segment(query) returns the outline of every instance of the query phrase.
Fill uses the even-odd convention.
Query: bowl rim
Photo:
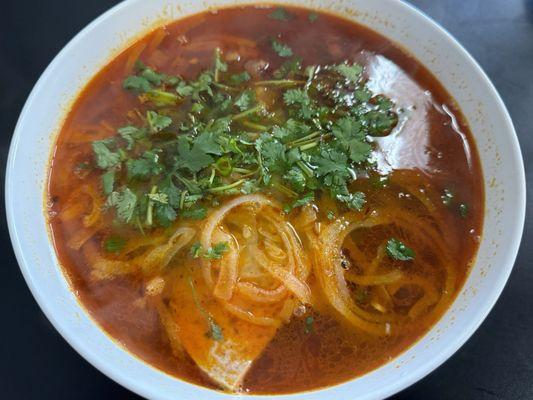
[[[521,242],[525,220],[526,200],[526,184],[524,164],[519,142],[512,120],[504,103],[493,83],[478,63],[451,33],[417,7],[403,0],[395,0],[418,18],[423,20],[445,36],[456,52],[460,53],[473,71],[479,76],[489,91],[502,115],[506,129],[515,170],[519,173],[514,178],[517,183],[517,196],[513,200],[518,211],[512,235],[508,241],[510,245],[505,252],[504,273],[486,295],[484,308],[478,309],[471,321],[453,341],[449,341],[444,349],[434,355],[434,357],[396,382],[384,385],[381,391],[372,393],[373,398],[385,398],[399,392],[425,377],[458,351],[480,326],[494,306],[507,283],[515,262]],[[122,10],[142,0],[124,0],[109,9],[93,20],[80,31],[63,47],[46,68],[35,84],[22,109],[11,140],[7,162],[5,184],[5,197],[7,221],[10,238],[19,267],[32,294],[41,309],[51,323],[70,346],[92,365],[105,375],[126,388],[142,396],[149,398],[159,398],[159,391],[131,378],[114,365],[103,362],[92,350],[90,345],[79,340],[65,328],[64,322],[56,318],[54,310],[46,301],[32,276],[30,264],[25,257],[23,247],[19,238],[12,193],[9,189],[17,174],[13,164],[28,116],[28,112],[41,88],[53,73],[57,66],[62,62],[65,55],[103,22]],[[285,395],[264,395],[238,396],[246,398],[271,398],[298,396],[325,390],[329,387]],[[216,391],[221,396],[229,398],[235,395]],[[136,360],[150,366],[144,361],[134,356]],[[78,301],[78,306],[85,312],[83,305]],[[244,5],[255,3],[251,0]],[[291,3],[283,0],[278,3]],[[185,384],[191,383],[178,379]],[[361,398],[370,398],[363,394]],[[97,323],[89,316],[94,324]],[[63,275],[63,279],[69,280]]]

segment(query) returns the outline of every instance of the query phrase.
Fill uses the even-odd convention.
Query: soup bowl
[[[414,383],[436,368],[455,352],[474,332],[494,305],[509,276],[519,247],[525,215],[525,180],[522,158],[514,129],[506,108],[487,76],[460,44],[434,22],[411,6],[396,0],[355,0],[335,1],[293,0],[285,3],[310,7],[339,14],[379,32],[409,51],[440,80],[461,108],[470,126],[479,150],[483,173],[486,199],[484,227],[478,254],[466,283],[449,309],[427,334],[398,357],[366,375],[335,386],[304,393],[270,396],[277,399],[375,399],[387,397]],[[79,303],[59,265],[47,224],[45,197],[49,159],[53,141],[72,102],[89,79],[116,54],[141,35],[159,25],[209,8],[251,2],[236,0],[185,1],[181,0],[128,0],[116,6],[95,20],[74,38],[57,56],[43,74],[31,93],[22,111],[12,140],[7,167],[6,188],[6,209],[12,243],[22,272],[35,298],[50,321],[71,346],[107,376],[140,395],[154,399],[187,399],[210,400],[229,398],[236,396],[196,386],[165,374],[135,357],[104,333]],[[266,398],[243,394],[238,397]]]

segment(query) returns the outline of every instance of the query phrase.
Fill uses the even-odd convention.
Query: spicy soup
[[[483,182],[475,143],[459,108],[438,81],[410,54],[371,30],[333,15],[300,8],[247,6],[204,12],[156,29],[119,54],[89,82],[71,108],[53,149],[49,183],[49,221],[60,263],[80,301],[105,331],[133,354],[171,375],[206,387],[233,392],[290,393],[337,384],[375,369],[408,348],[442,316],[463,284],[477,250],[483,215]]]

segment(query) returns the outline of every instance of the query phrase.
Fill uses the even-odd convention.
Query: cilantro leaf
[[[111,141],[106,139],[92,142],[92,148],[95,155],[96,162],[97,166],[101,169],[107,169],[116,166],[120,161],[120,157],[119,153],[113,152],[109,150],[108,145]]]
[[[194,142],[194,146],[205,153],[209,154],[220,155],[222,154],[222,150],[221,146],[217,141],[215,136],[212,132],[206,131],[199,135]]]
[[[277,7],[274,11],[269,14],[268,15],[269,18],[281,21],[288,21],[294,17],[284,8],[282,7]]]
[[[146,137],[146,131],[144,128],[140,128],[130,125],[122,127],[117,130],[119,134],[127,143],[127,150],[131,150],[134,146],[136,141],[140,140]]]
[[[180,204],[181,197],[181,193],[172,181],[171,177],[167,177],[160,186],[160,193],[166,194],[168,200],[168,204],[173,208],[179,208]]]
[[[352,193],[347,194],[349,195],[338,194],[336,197],[337,199],[345,204],[350,208],[353,209],[360,211],[363,207],[366,202],[365,194],[362,192],[356,192]]]
[[[145,180],[152,176],[155,176],[162,172],[163,168],[159,161],[159,154],[153,150],[144,152],[141,158],[127,160],[126,164],[128,179],[134,179]]]
[[[147,92],[151,90],[152,86],[148,79],[144,77],[140,76],[128,76],[123,82],[123,88],[138,94]]]
[[[313,23],[319,18],[319,14],[316,12],[310,12],[308,15],[308,20],[312,23]]]
[[[244,111],[250,108],[255,101],[255,94],[252,90],[247,90],[241,93],[241,94],[235,102],[234,104],[242,111]]]
[[[285,146],[280,142],[268,134],[263,134],[256,140],[255,145],[256,148],[259,153],[262,160],[262,165],[265,170],[265,174],[269,177],[269,172],[277,172],[282,173],[286,167],[287,161],[285,151]]]
[[[157,133],[168,127],[172,124],[172,120],[170,117],[156,113],[155,111],[147,111],[147,120],[151,133]]]
[[[195,242],[191,247],[189,253],[192,257],[193,258],[195,259],[200,257],[203,249],[201,244],[199,243],[201,242]]]
[[[179,168],[185,168],[194,173],[198,172],[214,162],[212,157],[204,152],[201,145],[196,142],[191,147],[188,139],[184,136],[179,136],[177,146],[178,154],[175,165]]]
[[[307,334],[309,334],[313,332],[314,330],[314,319],[312,316],[308,316],[305,320],[305,325],[304,332]]]
[[[121,220],[125,222],[130,222],[133,217],[136,208],[137,202],[137,196],[129,188],[125,188],[118,192],[116,190],[110,194],[105,204],[106,207],[114,207],[117,213],[117,217]]]
[[[172,222],[176,220],[177,214],[173,207],[168,204],[161,203],[157,203],[155,207],[155,215],[158,222],[161,226],[166,227],[170,226]]]
[[[404,243],[397,239],[392,238],[387,241],[386,249],[389,256],[393,259],[401,261],[409,261],[413,260],[415,256],[415,252],[411,248],[407,247]]]
[[[213,246],[207,249],[203,255],[204,258],[211,259],[220,259],[223,257],[224,253],[228,251],[229,249],[229,244],[226,242],[218,242]]]
[[[278,55],[279,56],[284,58],[293,56],[293,52],[291,48],[285,44],[282,43],[273,38],[271,40],[271,44],[273,49]]]
[[[333,135],[338,139],[338,143],[341,148],[348,151],[350,159],[355,162],[360,163],[366,161],[370,155],[371,149],[370,144],[365,141],[364,134],[361,123],[350,117],[345,117],[338,120],[333,127],[332,130]]]
[[[361,77],[363,70],[362,66],[358,64],[352,64],[350,65],[345,63],[335,66],[335,70],[345,78],[349,81],[356,83]]]
[[[157,86],[161,85],[162,81],[165,79],[165,75],[163,74],[158,73],[152,69],[148,67],[144,67],[144,68],[141,73],[140,76],[145,79],[149,82]]]
[[[213,340],[218,341],[219,341],[223,340],[223,336],[222,329],[216,322],[211,316],[208,320],[209,330],[207,336]]]
[[[289,212],[295,208],[297,208],[308,204],[315,200],[315,197],[313,192],[308,192],[310,193],[307,193],[302,197],[293,202],[291,205],[286,205],[284,208],[284,212],[288,213]]]
[[[300,72],[302,68],[302,61],[301,57],[292,57],[291,59],[287,60],[276,70],[275,70],[273,74],[274,78],[279,79],[288,78]]]
[[[207,209],[204,207],[196,207],[198,208],[186,209],[181,211],[180,215],[184,218],[196,220],[200,220],[204,219],[207,215]]]
[[[330,148],[325,148],[320,151],[320,153],[312,158],[317,167],[315,171],[318,177],[323,177],[332,174],[340,174],[344,177],[350,176],[347,168],[347,164],[348,160],[345,154],[334,149]]]
[[[290,184],[291,188],[295,191],[299,193],[303,192],[306,186],[306,177],[302,171],[299,167],[293,166],[283,177],[286,182]]]
[[[127,241],[123,238],[118,236],[111,236],[107,238],[106,238],[103,244],[104,250],[110,253],[117,253],[121,251],[125,246]]]
[[[251,78],[248,72],[244,71],[242,73],[236,74],[231,75],[230,79],[232,83],[237,84],[241,84],[250,80]]]
[[[311,117],[314,112],[311,99],[306,91],[302,89],[290,89],[285,92],[283,98],[285,103],[289,106],[299,106],[299,113],[301,117],[307,119]]]
[[[183,81],[181,81],[176,88],[176,92],[182,97],[187,97],[192,95],[194,91],[194,88],[190,85],[187,84]]]
[[[460,203],[462,204],[459,204],[459,214],[462,218],[466,218],[467,217],[469,212],[469,208],[468,204],[464,203]]]

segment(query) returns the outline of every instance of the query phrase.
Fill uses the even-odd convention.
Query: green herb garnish
[[[323,196],[331,196],[344,209],[362,210],[366,203],[365,193],[351,189],[351,184],[359,174],[374,176],[372,136],[388,135],[397,122],[394,103],[384,96],[372,92],[363,78],[364,68],[358,64],[302,65],[302,59],[293,53],[292,49],[277,39],[271,39],[272,48],[284,61],[278,69],[259,80],[227,60],[220,49],[215,49],[210,68],[199,73],[195,79],[189,80],[161,73],[141,63],[137,63],[135,73],[124,80],[123,86],[138,103],[132,112],[138,117],[127,124],[118,127],[115,136],[92,142],[94,160],[87,166],[98,171],[101,178],[102,193],[106,196],[105,209],[114,214],[117,224],[129,224],[141,230],[170,226],[177,219],[202,219],[206,217],[208,208],[220,203],[225,196],[274,191],[281,196],[287,212],[301,207]],[[194,254],[214,258],[222,256],[225,247],[215,247]],[[277,99],[273,106],[266,98]]]
[[[304,332],[307,334],[309,334],[313,332],[314,330],[314,318],[311,316],[309,316],[305,318],[305,325]]]
[[[212,247],[208,248],[202,256],[208,259],[221,259],[224,253],[228,251],[229,250],[229,246],[227,242],[219,242]]]
[[[274,51],[281,57],[290,57],[294,54],[291,48],[285,44],[282,43],[275,39],[271,39],[271,44]]]
[[[469,208],[467,204],[463,203],[459,204],[459,214],[462,218],[466,218],[467,217],[469,212]]]
[[[121,251],[125,246],[126,245],[126,241],[125,239],[118,236],[111,236],[107,238],[106,238],[103,244],[105,251],[112,253],[117,253]]]
[[[312,23],[313,23],[319,18],[319,14],[315,12],[310,12],[308,15],[308,20]]]
[[[288,21],[294,17],[284,8],[282,7],[277,7],[274,11],[269,14],[268,15],[269,18],[282,21]]]
[[[394,238],[392,238],[387,241],[386,249],[387,253],[392,259],[402,261],[410,261],[414,259],[415,255],[414,251],[399,240]]]
[[[188,281],[191,291],[194,303],[197,308],[204,317],[208,326],[208,330],[205,335],[213,340],[218,341],[223,340],[223,335],[222,328],[218,325],[213,317],[201,304],[199,299],[191,277],[188,275]]]

